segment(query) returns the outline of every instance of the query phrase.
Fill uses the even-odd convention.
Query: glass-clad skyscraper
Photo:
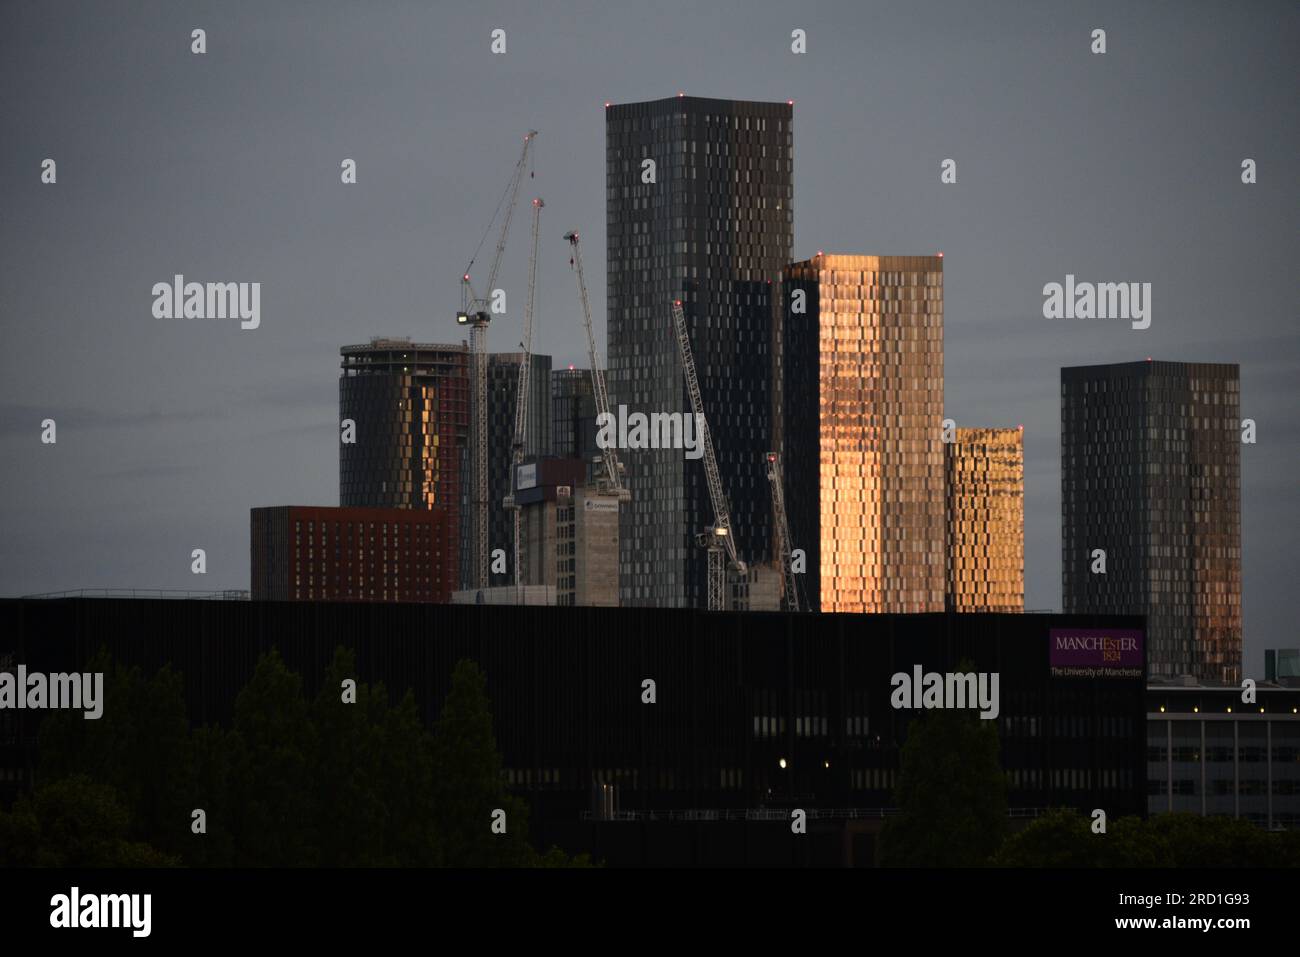
[[[1146,614],[1148,671],[1152,678],[1192,674],[1202,681],[1236,683],[1240,681],[1242,636],[1241,600],[1240,399],[1237,365],[1149,361],[1061,369],[1063,601],[1065,613]]]
[[[552,438],[551,455],[563,458],[578,458],[588,463],[601,453],[596,442],[597,430],[595,401],[590,369],[569,368],[551,371]]]
[[[811,606],[824,612],[913,613],[943,611],[945,587],[945,526],[943,421],[943,257],[818,254],[814,259],[789,265],[785,282],[780,381],[783,413],[781,446],[792,545],[807,554],[807,591]]]
[[[508,557],[505,573],[489,574],[489,584],[496,585],[513,584],[513,519],[503,504],[513,480],[513,445],[517,403],[519,369],[524,353],[489,353],[488,370],[488,536],[489,561],[494,550],[502,549]],[[524,441],[524,457],[538,457],[548,453],[551,445],[551,356],[535,354],[531,356],[528,405]]]
[[[704,403],[741,558],[754,563],[770,555],[771,515],[764,456],[773,437],[774,287],[792,252],[792,105],[682,97],[610,106],[606,111],[609,390],[615,413],[621,403],[631,413],[690,413],[670,309],[673,299],[682,299]],[[645,606],[700,606],[706,601],[705,555],[695,544],[695,536],[714,521],[702,462],[687,459],[682,449],[620,450],[632,496],[620,519],[620,603]]]
[[[466,508],[466,479],[469,414],[469,355],[466,345],[414,343],[404,338],[374,338],[369,343],[341,347],[342,371],[339,383],[339,412],[341,423],[352,420],[351,434],[341,426],[339,500],[342,507],[437,509],[447,514],[445,567],[464,566],[468,558],[461,545],[461,517]]]
[[[946,609],[959,612],[1022,612],[1024,606],[1024,434],[1022,428],[956,428],[951,441],[945,442],[946,586]]]

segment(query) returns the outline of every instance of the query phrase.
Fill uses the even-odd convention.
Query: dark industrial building
[[[717,100],[683,95],[658,101],[612,105],[606,110],[607,230],[609,389],[614,413],[621,404],[634,414],[691,412],[670,311],[674,299],[682,301],[704,405],[741,559],[757,564],[770,558],[771,512],[764,460],[773,438],[774,315],[772,309],[773,287],[793,253],[792,104]],[[632,496],[620,516],[620,599],[624,606],[702,607],[707,598],[706,557],[694,540],[714,519],[703,466],[676,449],[620,450]]]
[[[1144,680],[1094,667],[1092,677],[1062,674],[1061,666],[1080,664],[1049,647],[1063,635],[1135,634],[1140,618],[998,614],[873,616],[703,612],[695,610],[91,599],[0,601],[0,659],[48,672],[78,670],[102,644],[118,660],[151,671],[169,662],[183,674],[191,722],[226,724],[260,654],[275,646],[314,695],[336,645],[355,649],[361,681],[382,681],[395,696],[412,687],[427,723],[436,718],[458,659],[471,657],[484,668],[508,783],[531,802],[531,831],[539,841],[593,854],[611,864],[870,863],[875,833],[894,802],[901,743],[916,712],[891,706],[894,673],[957,671],[961,662],[1000,677],[998,725],[1012,813],[1027,818],[1046,806],[1105,807],[1111,817],[1147,811],[1147,739]],[[6,712],[0,767],[29,781],[38,713]],[[808,834],[796,837],[788,826],[792,807],[808,811]],[[643,703],[647,679],[654,682],[655,703]]]

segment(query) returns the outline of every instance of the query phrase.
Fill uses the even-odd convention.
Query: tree
[[[1009,838],[993,858],[996,865],[1015,867],[1194,868],[1269,867],[1298,866],[1300,858],[1295,852],[1300,842],[1289,834],[1271,834],[1246,821],[1228,818],[1202,817],[1188,813],[1159,814],[1146,820],[1136,816],[1123,817],[1110,823],[1105,834],[1092,833],[1090,819],[1074,811],[1056,809]]]
[[[342,686],[345,679],[356,679],[355,653],[339,647],[310,713],[316,729],[316,751],[312,774],[318,798],[321,864],[332,866],[432,866],[440,862],[439,849],[430,814],[433,768],[429,736],[423,726],[411,691],[393,708],[384,684],[357,684],[355,703],[343,702]]]
[[[1161,858],[1158,866],[1182,868],[1286,867],[1285,845],[1278,835],[1270,834],[1246,820],[1223,817],[1200,817],[1189,812],[1160,814],[1148,819],[1145,829],[1147,841],[1158,848]],[[1289,863],[1293,866],[1297,863],[1293,858]]]
[[[383,783],[388,810],[385,820],[384,845],[388,850],[389,863],[399,866],[435,866],[443,863],[442,845],[433,812],[434,782],[436,778],[431,737],[425,728],[413,694],[409,689],[398,704],[384,713],[377,780]]]
[[[384,786],[377,781],[382,715],[387,706],[384,688],[357,687],[355,704],[342,701],[342,680],[356,678],[355,655],[339,647],[326,673],[321,689],[311,707],[315,747],[311,772],[320,817],[318,824],[320,863],[325,866],[374,865],[384,861],[383,836],[386,812]]]
[[[527,843],[528,805],[505,791],[483,674],[472,661],[460,661],[435,735],[429,735],[410,689],[395,706],[383,684],[356,684],[354,701],[341,698],[344,679],[357,680],[355,653],[338,647],[314,702],[305,700],[302,681],[274,650],[260,657],[250,680],[236,698],[233,727],[188,728],[181,677],[167,666],[146,681],[138,668],[116,667],[102,650],[90,666],[106,675],[104,717],[92,722],[71,711],[47,715],[40,731],[40,790],[0,818],[0,860],[16,864],[62,863],[98,867],[106,862],[185,863],[195,866],[584,866],[587,857],[571,858],[555,848],[541,856]],[[505,834],[493,833],[493,811],[504,811]],[[204,811],[205,831],[193,833],[194,810]]]
[[[1002,867],[1098,867],[1100,857],[1095,836],[1090,833],[1089,821],[1073,809],[1054,808],[1005,840],[993,857],[992,864]]]
[[[39,730],[40,777],[49,783],[78,773],[111,786],[128,815],[128,838],[150,842],[168,853],[179,854],[186,847],[193,785],[189,729],[181,675],[166,665],[146,681],[138,668],[126,668],[113,663],[104,648],[93,657],[87,671],[105,674],[103,713],[99,719],[87,721],[79,711],[55,711],[45,717]]]
[[[995,722],[980,719],[967,711],[932,710],[910,723],[900,758],[900,772],[896,798],[900,813],[886,821],[879,838],[878,859],[882,866],[952,867],[984,865],[1000,845],[1007,831],[1006,782],[999,763],[999,745]]]
[[[303,695],[301,676],[288,670],[276,649],[260,657],[252,678],[235,700],[234,735],[231,741],[231,823],[238,866],[313,866],[317,861],[314,826],[317,808],[311,789],[310,764],[317,740]]]
[[[435,772],[432,807],[435,827],[442,840],[446,865],[457,867],[520,866],[532,863],[533,855],[526,842],[527,824],[526,804],[505,792],[502,773],[502,761],[495,744],[485,675],[473,661],[463,658],[454,669],[451,688],[434,729],[432,748]],[[498,809],[505,812],[506,834],[492,833],[493,814]]]
[[[237,816],[232,789],[233,766],[243,758],[237,751],[242,743],[233,733],[219,727],[205,726],[194,731],[192,735],[193,777],[192,808],[201,808],[206,814],[206,832],[201,834],[188,833],[183,852],[184,861],[191,866],[234,867],[237,850],[231,823]]]
[[[127,840],[129,815],[116,791],[109,785],[97,782],[84,775],[72,775],[38,787],[33,795],[20,797],[9,814],[0,810],[0,862],[6,866],[48,867],[122,868],[179,866],[179,859],[162,853],[146,843]]]

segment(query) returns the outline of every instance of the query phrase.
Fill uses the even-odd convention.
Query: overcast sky
[[[0,9],[0,528],[0,595],[89,587],[248,588],[248,508],[273,504],[337,504],[338,347],[380,334],[457,342],[458,279],[502,192],[526,129],[537,128],[536,175],[523,190],[545,197],[535,345],[558,365],[587,363],[563,231],[582,228],[598,341],[604,342],[604,103],[691,95],[795,102],[795,259],[823,250],[875,254],[945,253],[946,412],[962,426],[1026,426],[1026,606],[1060,609],[1059,367],[1147,358],[1240,362],[1243,414],[1258,420],[1258,445],[1242,447],[1246,672],[1262,673],[1263,648],[1294,644],[1297,423],[1297,233],[1295,51],[1300,48],[1300,4],[1278,3],[989,3],[737,2],[430,3],[5,3]],[[1042,319],[1042,287],[1070,273],[1082,280],[1152,282],[1152,326]],[[261,281],[261,327],[153,318],[151,287],[178,272],[195,281]],[[491,348],[513,349],[520,338],[527,216],[520,212],[503,272],[513,310],[492,329]],[[207,549],[208,575],[189,573],[193,547]],[[57,419],[57,445],[39,443],[43,418]],[[340,183],[342,159],[358,161],[358,184]],[[1241,160],[1257,160],[1258,184],[1241,184]],[[957,160],[957,185],[940,184],[943,159]],[[192,29],[207,30],[207,54],[190,53]],[[1090,53],[1092,29],[1106,29],[1106,55]],[[40,183],[44,158],[57,160],[57,184]],[[492,29],[506,30],[507,53],[489,52]],[[790,53],[793,29],[807,31],[807,54]]]

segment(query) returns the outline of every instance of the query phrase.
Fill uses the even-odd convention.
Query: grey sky
[[[0,526],[0,595],[92,586],[247,588],[250,506],[337,503],[337,348],[381,334],[457,342],[458,276],[495,206],[527,128],[537,128],[536,177],[523,190],[545,197],[536,344],[559,365],[587,363],[563,231],[581,228],[599,340],[604,343],[604,104],[675,94],[795,101],[795,259],[816,252],[945,253],[947,413],[961,425],[1026,425],[1027,606],[1060,608],[1059,367],[1147,357],[1240,362],[1244,413],[1259,421],[1259,444],[1243,447],[1244,593],[1248,673],[1262,672],[1262,648],[1295,644],[1292,608],[1300,430],[1295,419],[1297,234],[1295,50],[1300,48],[1300,7],[1293,3],[954,3],[595,2],[575,3],[6,3],[0,10]],[[1073,272],[1080,280],[1152,282],[1153,324],[1142,333],[1121,322],[1050,322],[1041,318],[1042,286]],[[178,272],[198,281],[262,281],[262,325],[153,319],[150,287]],[[492,329],[491,348],[512,349],[520,337],[527,216],[520,212],[503,272],[512,312]],[[208,550],[207,578],[189,574],[191,548]],[[1240,184],[1241,158],[1258,160],[1259,184]],[[39,422],[58,420],[58,445],[40,445]],[[40,161],[57,159],[58,185],[40,184]],[[358,185],[338,181],[343,158],[358,160]],[[957,159],[958,184],[940,185],[939,163]],[[1107,29],[1107,55],[1089,53],[1092,28]],[[507,30],[508,53],[489,54],[489,32]],[[207,55],[189,53],[192,28],[207,30]],[[807,30],[808,54],[790,53],[790,31]]]

